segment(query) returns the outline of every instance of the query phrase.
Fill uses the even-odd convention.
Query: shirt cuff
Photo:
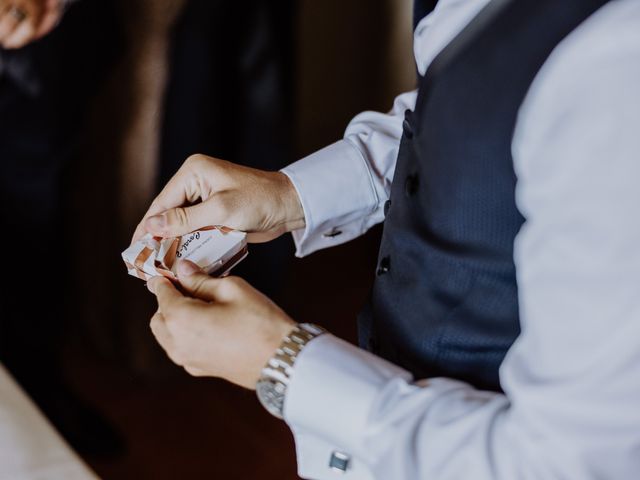
[[[293,233],[297,257],[303,257],[321,249],[330,247],[347,242],[363,234],[373,225],[382,221],[384,199],[380,199],[376,191],[371,173],[360,151],[349,141],[341,140],[301,160],[290,165],[282,170],[290,179],[297,191],[304,211],[306,227]]]
[[[308,432],[300,428],[291,427],[295,441],[298,469],[298,474],[302,479],[321,480],[334,480],[338,478],[342,480],[374,480],[375,478],[370,467],[364,462],[357,458],[350,458],[346,470],[334,470],[331,466],[331,458],[338,452],[342,453],[342,449],[336,447],[335,443],[319,437],[312,432]]]
[[[350,458],[347,472],[349,480],[372,479],[370,467],[363,460],[369,458],[362,440],[368,426],[370,413],[376,400],[383,389],[396,382],[405,384],[413,379],[410,373],[386,361],[352,345],[330,334],[324,334],[308,344],[297,358],[285,400],[284,411],[285,420],[292,430],[296,441],[299,473],[303,478],[329,478],[336,473],[329,468],[333,452],[343,453]]]

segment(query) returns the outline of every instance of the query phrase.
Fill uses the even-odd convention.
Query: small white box
[[[130,275],[146,280],[156,276],[164,276],[176,280],[177,259],[187,259],[198,265],[207,273],[214,276],[224,276],[236,265],[246,257],[248,253],[246,233],[219,226],[213,226],[187,234],[181,237],[162,239],[148,234],[121,253]]]

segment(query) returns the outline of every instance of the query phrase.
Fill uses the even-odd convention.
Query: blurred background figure
[[[0,220],[5,238],[5,250],[2,260],[4,276],[11,286],[0,291],[0,358],[72,445],[83,452],[106,453],[118,448],[118,439],[106,424],[68,388],[61,372],[60,349],[65,327],[64,300],[68,292],[68,268],[64,260],[73,249],[73,232],[63,227],[67,219],[63,211],[66,171],[77,156],[89,104],[117,52],[117,31],[112,3],[108,1],[86,0],[67,9],[67,2],[60,0],[1,0],[0,5],[0,155]],[[34,272],[40,272],[49,285],[41,290],[44,294],[34,298],[32,285]]]

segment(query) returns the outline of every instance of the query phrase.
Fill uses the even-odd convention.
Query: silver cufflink
[[[334,451],[331,456],[329,464],[329,467],[336,472],[344,473],[348,470],[350,460],[350,456],[341,452]]]
[[[326,238],[333,238],[338,236],[342,234],[342,231],[336,228],[334,228],[329,232],[322,235]]]

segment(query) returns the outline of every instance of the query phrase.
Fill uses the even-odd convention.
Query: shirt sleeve
[[[405,112],[415,108],[417,94],[416,90],[397,96],[390,113],[365,112],[355,117],[346,130],[344,139],[317,152],[289,166],[282,170],[291,180],[297,190],[305,213],[306,227],[293,233],[297,257],[305,256],[318,250],[347,242],[363,234],[370,228],[384,219],[384,204],[389,196],[397,159]],[[486,0],[475,2],[464,2],[457,0],[439,1],[435,10],[420,21],[414,32],[414,51],[417,69],[422,76],[433,59],[477,13],[486,4]]]
[[[304,210],[306,225],[304,229],[293,232],[297,256],[301,257],[321,249],[347,242],[363,234],[370,228],[384,219],[383,206],[388,198],[398,153],[405,110],[414,108],[417,92],[413,91],[396,97],[392,110],[387,114],[376,112],[364,112],[354,118],[346,130],[344,139],[320,150],[282,170],[291,180],[297,191]]]
[[[540,73],[523,105],[514,140],[514,162],[518,178],[517,203],[527,220],[516,239],[515,252],[522,333],[507,354],[499,372],[504,394],[484,391],[452,379],[435,378],[414,382],[404,370],[329,335],[317,338],[304,349],[297,360],[285,404],[285,417],[295,433],[301,477],[321,480],[337,478],[328,466],[333,456],[342,459],[345,480],[462,479],[487,480],[636,479],[640,468],[640,301],[638,292],[640,265],[640,224],[637,220],[640,141],[636,126],[640,125],[640,66],[637,62],[640,30],[625,27],[640,18],[636,2],[621,3],[614,41],[609,28],[591,37],[594,43],[577,43],[568,49],[560,46]]]

